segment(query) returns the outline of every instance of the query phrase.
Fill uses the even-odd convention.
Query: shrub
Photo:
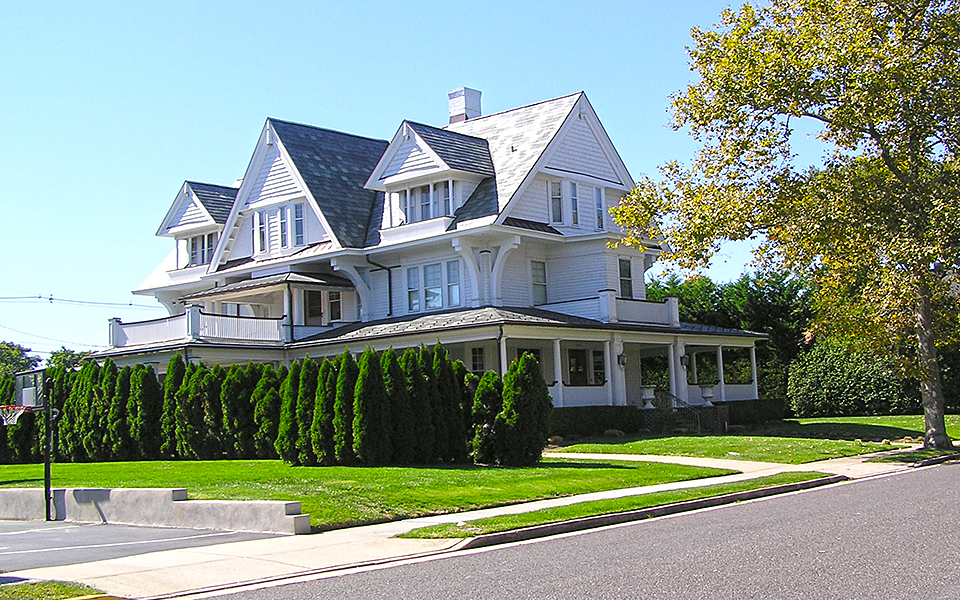
[[[417,439],[416,422],[411,399],[408,394],[406,377],[396,353],[393,348],[389,348],[381,355],[381,367],[389,410],[391,447],[392,455],[390,461],[395,464],[411,464],[414,460]]]
[[[334,417],[338,372],[336,363],[324,357],[319,369],[313,421],[311,429],[311,440],[318,463],[322,465],[334,465],[337,461],[336,457],[333,421]]]
[[[114,362],[108,359],[103,364],[99,372],[99,378],[88,388],[90,393],[87,404],[86,419],[79,425],[83,428],[82,443],[88,460],[99,461],[105,460],[109,455],[108,438],[108,422],[111,403],[115,392],[118,370]]]
[[[314,418],[314,409],[318,384],[319,368],[316,362],[309,358],[305,358],[301,366],[300,378],[296,406],[296,419],[298,430],[296,446],[298,455],[298,463],[302,465],[313,466],[317,465],[317,457],[313,449],[311,430]]]
[[[380,357],[369,345],[362,354],[358,363],[359,372],[355,390],[353,416],[353,450],[358,462],[369,465],[385,465],[391,457],[390,443],[389,410],[380,362]]]
[[[425,346],[421,346],[418,357],[419,367],[424,383],[424,390],[428,408],[426,414],[433,426],[433,443],[429,453],[428,463],[440,461],[447,458],[446,453],[448,446],[448,433],[445,413],[436,375],[434,371],[434,356],[432,351]]]
[[[205,433],[203,398],[203,379],[207,373],[205,365],[187,365],[184,377],[184,382],[175,395],[176,403],[176,452],[179,457],[189,459],[200,459],[202,451]]]
[[[353,449],[353,412],[356,384],[359,374],[359,370],[357,364],[349,350],[345,350],[339,357],[339,368],[334,409],[334,428],[335,454],[338,464],[353,464],[356,458]]]
[[[161,457],[161,429],[156,425],[161,422],[162,414],[162,391],[155,371],[152,366],[137,365],[131,376],[131,391],[129,405],[135,406],[132,410],[128,410],[128,416],[130,427],[130,435],[140,458],[154,460]]]
[[[493,371],[486,371],[479,380],[475,394],[472,410],[472,419],[474,426],[474,433],[471,443],[471,452],[474,462],[481,464],[493,464],[496,460],[496,450],[493,429],[496,418],[502,409],[502,383],[498,374]]]
[[[296,406],[299,388],[300,368],[300,363],[295,361],[290,367],[286,377],[281,384],[279,392],[281,403],[277,437],[275,441],[275,449],[281,460],[289,464],[298,465],[298,449],[297,445],[299,429],[296,419]]]
[[[223,439],[223,413],[221,396],[222,390],[222,384],[226,376],[226,372],[221,365],[215,365],[212,369],[208,370],[201,381],[201,402],[204,417],[203,440],[200,454],[203,459],[223,459],[224,444]]]
[[[434,437],[434,430],[431,412],[431,399],[428,394],[426,378],[421,368],[420,353],[416,348],[407,348],[401,357],[400,362],[406,383],[407,395],[411,403],[411,411],[417,426],[417,433],[415,437],[415,445],[412,451],[412,460],[417,464],[427,464],[433,461]]]
[[[161,455],[165,458],[173,458],[177,456],[176,445],[176,395],[182,385],[186,371],[186,366],[180,354],[176,354],[171,359],[168,365],[163,387],[163,398],[161,422]]]
[[[500,464],[514,466],[527,466],[535,464],[539,461],[548,436],[548,427],[552,402],[539,364],[531,354],[525,353],[511,364],[503,380],[503,407],[495,420],[493,430],[497,459]]]
[[[134,445],[130,435],[129,416],[127,409],[129,404],[132,372],[132,367],[127,366],[119,371],[108,417],[108,436],[107,440],[110,458],[117,460],[130,460],[135,458]]]

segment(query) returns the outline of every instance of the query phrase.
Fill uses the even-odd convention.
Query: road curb
[[[960,453],[954,453],[954,454],[938,457],[922,460],[918,462],[909,464],[908,466],[916,468],[930,466],[940,464],[952,460],[960,459]]]
[[[535,526],[504,532],[482,535],[467,539],[463,544],[456,547],[458,551],[527,540],[607,526],[696,510],[824,486],[849,480],[848,476],[836,475],[819,479],[752,490],[624,512],[588,517],[544,525]]]

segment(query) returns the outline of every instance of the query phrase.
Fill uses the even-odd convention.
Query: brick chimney
[[[461,87],[448,92],[449,108],[449,123],[456,123],[481,116],[481,92],[469,88]]]

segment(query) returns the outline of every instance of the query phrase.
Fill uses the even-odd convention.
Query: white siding
[[[439,167],[427,153],[421,148],[417,144],[415,137],[411,135],[409,138],[401,143],[392,159],[386,168],[382,176],[384,178],[405,173]]]
[[[579,118],[574,121],[563,137],[560,144],[549,161],[548,166],[567,171],[589,175],[610,181],[620,182],[613,167],[603,151],[596,137],[590,129],[585,119]]]
[[[626,259],[631,261],[632,290],[633,294],[632,298],[640,300],[645,299],[645,290],[643,266],[643,257],[639,253],[631,252],[628,253],[625,248],[619,248],[615,250],[611,250],[607,257],[607,263],[606,267],[609,283],[609,288],[616,290],[616,295],[620,297],[619,259]]]
[[[191,225],[205,224],[212,223],[205,213],[200,207],[196,201],[192,199],[186,200],[181,201],[176,212],[170,222],[168,229]]]
[[[502,300],[504,306],[524,307],[532,305],[532,282],[529,264],[530,260],[545,260],[542,255],[532,257],[519,248],[509,256],[502,272],[501,289]],[[551,301],[550,285],[551,277],[551,268],[548,262],[547,267],[547,300]]]
[[[509,216],[516,218],[545,223],[549,221],[548,204],[547,181],[539,178],[533,180],[510,210]]]
[[[399,259],[390,261],[391,265],[401,265],[393,270],[393,312],[395,316],[410,314],[428,314],[437,310],[423,311],[423,291],[424,281],[422,269],[423,265],[440,263],[443,286],[443,306],[442,310],[463,308],[469,304],[467,300],[472,292],[473,285],[467,272],[468,267],[457,252],[450,248],[424,252],[420,254],[409,254]],[[446,287],[447,282],[446,263],[457,260],[460,264],[460,304],[456,306],[447,306]],[[420,302],[421,310],[412,313],[408,311],[407,292],[407,268],[416,267],[420,268],[419,280],[421,297]],[[385,297],[387,286],[385,276],[379,287]],[[385,304],[382,310],[386,311]]]
[[[237,238],[234,242],[228,256],[224,260],[229,260],[251,256],[253,254],[252,225],[252,214],[247,214],[239,218]]]
[[[265,156],[250,194],[247,199],[247,207],[260,201],[278,197],[282,197],[304,192],[296,182],[292,173],[281,157],[276,146],[271,146]]]
[[[560,256],[548,260],[548,302],[556,302],[597,297],[600,290],[609,287],[606,275],[606,253],[603,248],[576,247]]]

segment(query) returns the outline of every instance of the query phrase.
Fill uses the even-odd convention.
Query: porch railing
[[[686,402],[668,391],[663,389],[657,388],[654,394],[654,398],[652,402],[656,408],[666,410],[671,409],[675,410],[691,424],[695,426],[697,435],[700,435],[702,430],[700,416],[699,412]]]
[[[181,340],[187,341],[197,339],[279,343],[284,341],[283,318],[264,318],[229,316],[203,313],[196,307],[189,307],[186,314],[142,322],[124,323],[118,319],[110,319],[109,339],[111,348],[148,345]]]

